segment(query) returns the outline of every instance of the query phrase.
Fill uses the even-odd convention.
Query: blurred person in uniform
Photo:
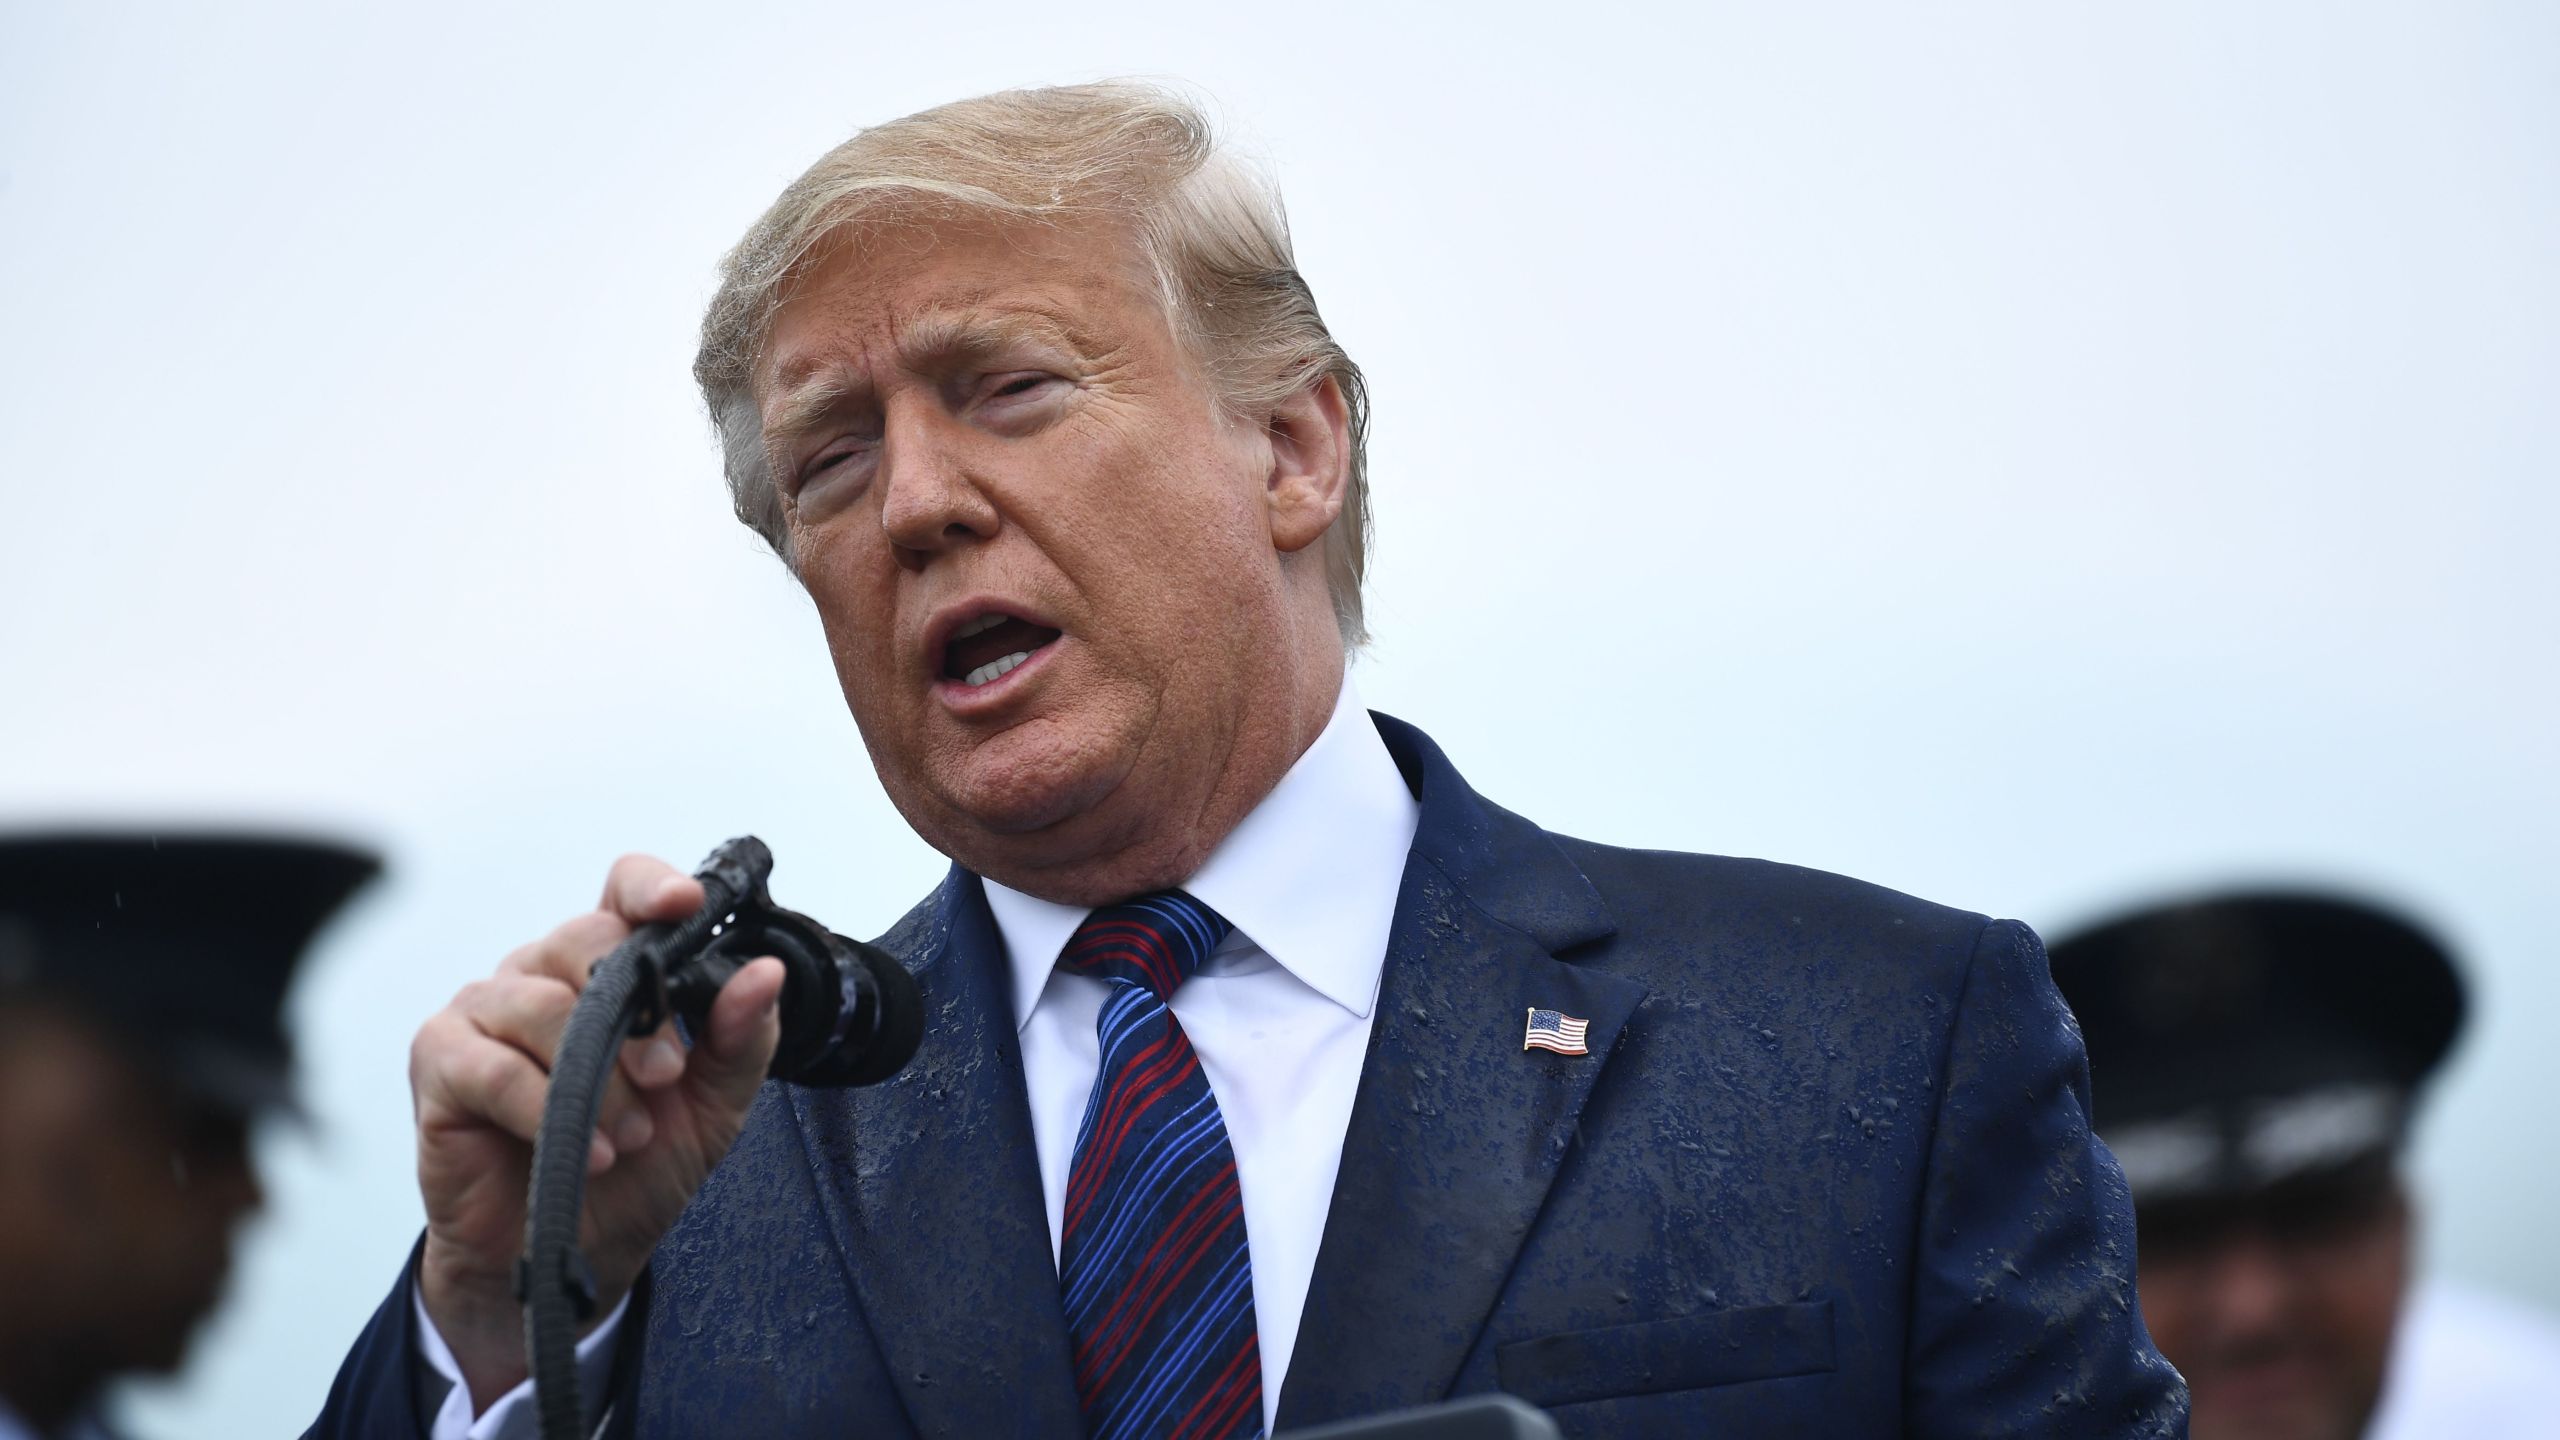
[[[2158,1346],[2191,1385],[2193,1440],[2412,1440],[2432,1436],[2560,1437],[2560,1337],[2528,1311],[2430,1287],[2412,1304],[2415,1222],[2403,1165],[2415,1105],[2461,1030],[2468,1002],[2446,947],[2411,921],[2361,901],[2304,893],[2237,893],[2148,908],[2059,941],[2050,952],[2055,980],[2081,1022],[2091,1065],[2095,1127],[2121,1163],[2136,1200],[2140,1305]],[[2468,1323],[2458,1338],[2437,1327]]]
[[[375,857],[336,845],[275,838],[95,833],[0,837],[0,1440],[91,1440],[112,1434],[101,1412],[105,1390],[118,1376],[177,1370],[195,1330],[220,1298],[238,1225],[262,1200],[248,1145],[253,1123],[272,1114],[298,1115],[281,1004],[295,965],[314,933],[379,866]]]

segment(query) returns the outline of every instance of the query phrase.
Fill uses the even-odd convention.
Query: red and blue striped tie
[[[1099,1021],[1100,1069],[1078,1136],[1064,1207],[1059,1270],[1081,1404],[1092,1440],[1230,1440],[1262,1434],[1261,1378],[1248,1246],[1235,1159],[1215,1095],[1167,1000],[1232,928],[1217,912],[1178,890],[1094,911],[1071,938],[1060,964],[1111,984]]]

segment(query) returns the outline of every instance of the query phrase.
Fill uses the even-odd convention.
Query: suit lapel
[[[1576,1122],[1645,987],[1555,958],[1555,953],[1608,936],[1615,928],[1592,886],[1539,829],[1475,797],[1427,737],[1381,716],[1379,728],[1422,801],[1422,819],[1399,894],[1371,1038],[1319,1254],[1278,1411],[1283,1430],[1442,1398],[1489,1317],[1575,1133]],[[1526,1011],[1534,1005],[1588,1020],[1587,1056],[1524,1051]]]
[[[915,967],[926,1008],[924,1040],[915,1060],[889,1082],[861,1090],[793,1090],[794,1105],[818,1175],[820,1196],[855,1291],[915,1428],[927,1436],[1072,1435],[1082,1431],[1030,1123],[1004,951],[978,881],[955,868],[927,911],[882,943]]]

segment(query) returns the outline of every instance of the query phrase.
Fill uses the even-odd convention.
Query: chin
[[[1024,847],[1037,851],[1083,843],[1081,821],[1096,814],[1119,788],[1132,767],[1125,758],[1092,753],[1096,747],[1038,743],[1005,745],[1000,741],[976,746],[951,771],[928,780],[927,815],[902,805],[920,833],[957,858],[994,848],[1003,852]]]
[[[2289,1404],[2245,1406],[2198,1405],[2190,1423],[2195,1440],[2357,1440],[2364,1426],[2338,1405],[2308,1400]]]

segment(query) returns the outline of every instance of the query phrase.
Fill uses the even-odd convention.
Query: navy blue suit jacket
[[[2090,1133],[2083,1048],[2032,932],[1830,875],[1762,862],[1615,849],[1550,834],[1476,796],[1419,730],[1377,720],[1423,811],[1393,920],[1374,1029],[1281,1409],[1282,1429],[1497,1388],[1547,1407],[1573,1436],[2183,1436],[2185,1388],[2150,1344],[2135,1303],[2131,1206],[2118,1168]],[[959,870],[880,942],[915,970],[929,1009],[923,1050],[891,1083],[849,1092],[767,1085],[736,1146],[656,1253],[619,1366],[614,1428],[655,1436],[968,1437],[1080,1435],[1001,942],[976,878]],[[352,1353],[314,1433],[333,1437],[417,1432],[406,1277]],[[1587,1057],[1523,1051],[1524,1013],[1535,1005],[1589,1020]]]

